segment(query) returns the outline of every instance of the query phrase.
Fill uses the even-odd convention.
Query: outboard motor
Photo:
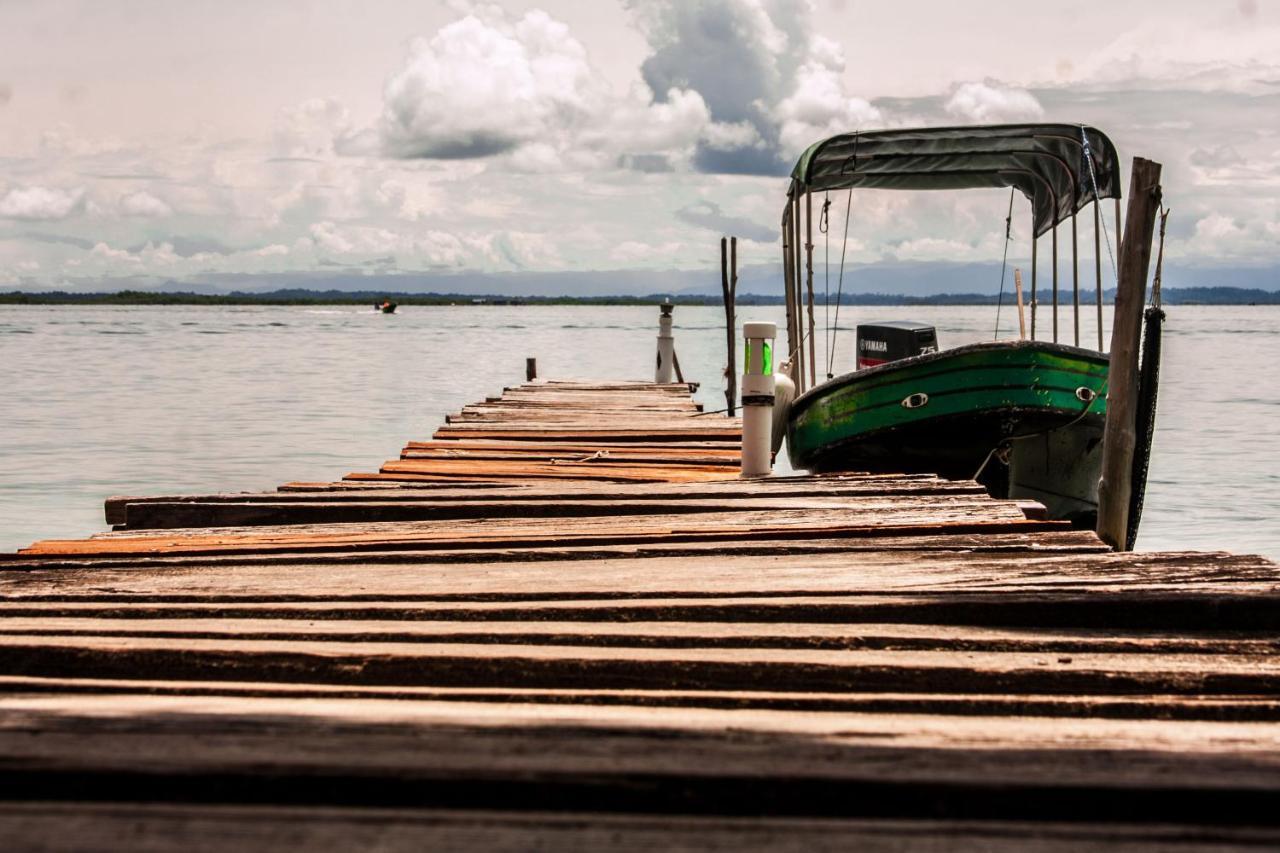
[[[884,323],[857,325],[857,369],[862,369],[938,350],[935,327],[908,321],[897,321]]]

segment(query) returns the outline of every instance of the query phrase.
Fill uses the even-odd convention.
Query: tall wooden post
[[[532,381],[536,379],[537,375],[537,369],[536,358],[531,358],[526,358],[526,381]]]
[[[736,237],[732,239],[732,270],[727,251],[727,239],[722,237],[720,244],[721,278],[723,299],[726,318],[727,346],[726,389],[727,413],[732,417],[736,412],[737,382],[737,372],[735,351],[736,347],[736,318],[735,314],[736,292]]]
[[[1098,535],[1117,551],[1126,549],[1129,511],[1131,502],[1133,461],[1136,443],[1136,413],[1138,390],[1139,355],[1146,287],[1153,231],[1161,196],[1160,178],[1161,164],[1141,158],[1134,158],[1124,236],[1119,249],[1118,289],[1115,301],[1111,347],[1103,453],[1102,475],[1099,487]]]

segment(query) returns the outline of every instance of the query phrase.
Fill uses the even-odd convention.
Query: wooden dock
[[[1280,569],[1263,558],[1215,553],[1111,553],[1093,534],[1045,520],[1035,505],[990,499],[976,484],[918,476],[857,475],[737,480],[739,422],[699,411],[683,384],[532,382],[463,409],[426,441],[409,442],[398,459],[330,483],[286,483],[276,492],[110,498],[105,509],[112,531],[80,540],[43,541],[0,559],[0,834],[7,849],[332,848],[633,849],[1238,850],[1280,847]]]

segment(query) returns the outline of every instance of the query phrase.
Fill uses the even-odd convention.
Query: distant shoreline
[[[171,306],[270,306],[333,305],[370,306],[388,300],[403,306],[494,305],[599,305],[603,306],[650,305],[667,300],[677,305],[716,306],[723,304],[719,296],[692,294],[650,294],[642,296],[525,296],[419,293],[282,290],[260,293],[204,294],[180,291],[170,292],[125,290],[113,292],[81,293],[60,291],[44,292],[15,291],[0,293],[0,305]],[[1226,287],[1165,288],[1163,302],[1174,305],[1280,305],[1280,292]],[[967,293],[930,295],[914,297],[897,294],[844,294],[839,303],[847,306],[995,305],[1000,301],[997,295]],[[784,304],[783,296],[741,294],[736,303],[743,306]],[[1081,304],[1094,305],[1093,292],[1081,293]],[[1114,290],[1104,293],[1104,305],[1113,302]],[[1013,294],[1005,293],[1003,304],[1012,304]],[[1060,291],[1060,299],[1071,300],[1070,291]],[[816,294],[816,305],[826,305],[821,294]],[[1047,293],[1042,291],[1041,305],[1048,305]]]

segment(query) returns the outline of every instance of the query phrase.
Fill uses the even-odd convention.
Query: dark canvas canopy
[[[870,131],[840,134],[814,144],[801,156],[792,173],[792,192],[841,190],[854,187],[919,190],[1014,187],[1031,201],[1036,237],[1098,198],[1120,198],[1120,166],[1114,145],[1103,133],[1091,127],[1067,124],[1025,124]]]

